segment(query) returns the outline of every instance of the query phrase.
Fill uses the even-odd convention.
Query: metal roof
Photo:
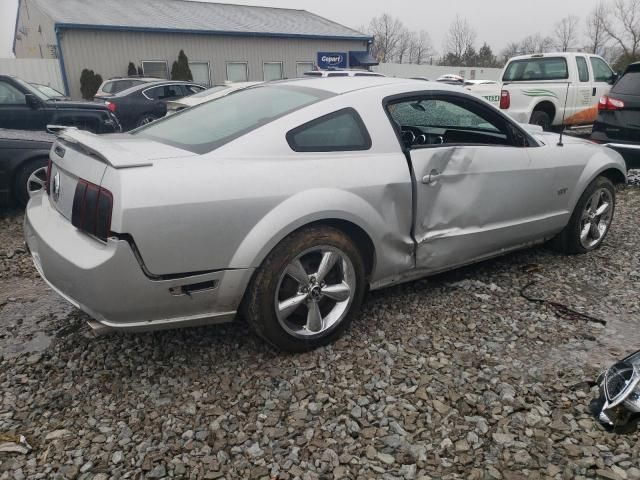
[[[71,28],[178,32],[214,34],[318,38],[369,40],[369,36],[304,10],[237,5],[184,0],[31,0],[60,28]]]

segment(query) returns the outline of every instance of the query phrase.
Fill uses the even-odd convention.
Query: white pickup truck
[[[608,64],[600,56],[584,53],[563,52],[527,55],[510,58],[502,72],[499,99],[484,92],[483,97],[503,110],[518,122],[538,125],[546,130],[563,125],[568,126],[590,125],[595,121],[600,97],[608,92],[617,77]]]
[[[600,56],[583,53],[571,53],[566,52],[529,55],[511,58],[503,69],[499,85],[480,85],[468,88],[488,102],[500,108],[520,123],[530,123],[540,126],[546,130],[563,125],[568,126],[591,125],[596,119],[600,97],[608,93],[617,76]]]

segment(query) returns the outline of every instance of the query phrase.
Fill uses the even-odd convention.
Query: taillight
[[[75,191],[72,210],[72,223],[75,227],[104,241],[106,241],[110,233],[113,199],[111,192],[99,186],[79,178]]]
[[[510,95],[509,91],[505,90],[501,90],[500,103],[500,109],[509,109],[510,107]]]
[[[50,158],[48,161],[46,173],[45,190],[48,195],[50,192],[50,180],[51,178],[52,162]]]
[[[116,104],[112,102],[108,101],[105,101],[105,104],[109,110],[113,113],[115,113],[116,109]]]
[[[598,106],[598,111],[615,111],[619,110],[624,109],[625,105],[623,101],[618,99],[612,98],[607,95],[603,95],[600,99]]]

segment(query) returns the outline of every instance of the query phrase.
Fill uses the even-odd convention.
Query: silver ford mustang
[[[283,350],[304,351],[334,340],[359,310],[366,291],[429,275],[551,240],[567,253],[585,253],[600,246],[611,224],[615,206],[614,184],[625,182],[625,164],[616,152],[575,138],[565,138],[514,122],[481,99],[455,87],[428,82],[387,78],[358,77],[293,80],[259,85],[201,105],[126,134],[99,136],[71,129],[61,135],[52,148],[46,191],[32,196],[25,217],[25,237],[39,273],[59,294],[94,318],[90,323],[99,328],[142,330],[231,321],[240,311],[259,335]]]

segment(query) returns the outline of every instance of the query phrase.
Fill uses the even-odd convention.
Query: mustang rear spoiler
[[[111,142],[106,138],[75,128],[65,128],[58,133],[58,140],[73,149],[79,150],[83,153],[109,165],[114,168],[119,169],[148,166],[152,166],[153,163],[145,159],[141,160],[138,154],[124,148],[116,142]]]

